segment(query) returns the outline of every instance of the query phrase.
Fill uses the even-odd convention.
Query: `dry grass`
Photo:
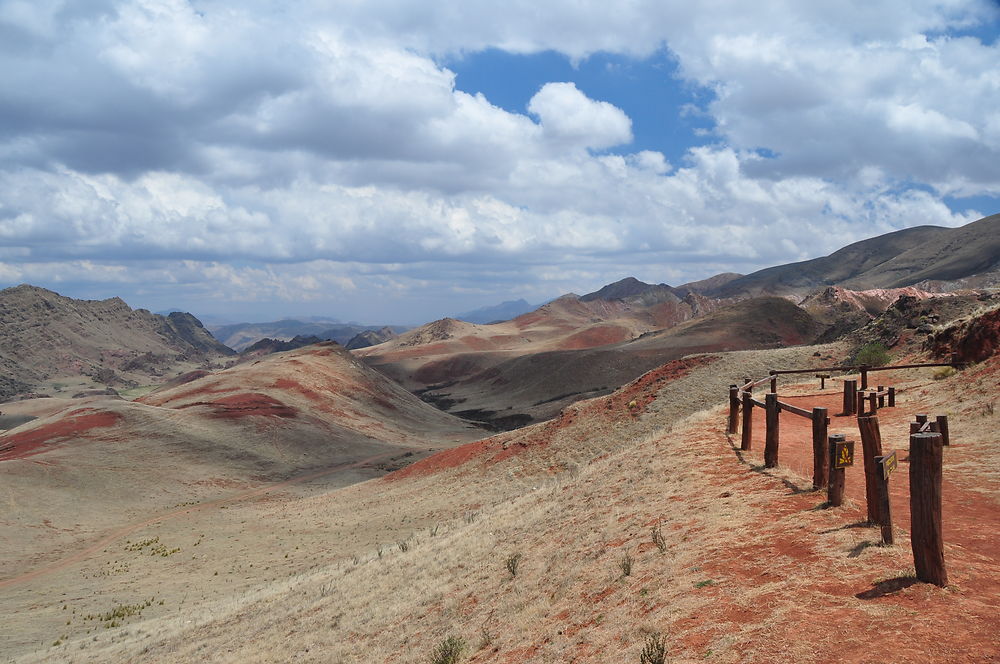
[[[550,443],[492,466],[472,464],[429,477],[369,482],[312,497],[276,496],[274,500],[232,504],[229,510],[200,513],[182,525],[193,536],[204,532],[195,560],[143,557],[118,584],[101,587],[105,594],[131,588],[142,596],[168,597],[165,607],[150,606],[139,621],[94,638],[70,629],[58,647],[47,634],[32,653],[20,645],[23,661],[207,661],[398,662],[427,661],[448,636],[465,640],[469,662],[573,662],[639,661],[653,633],[668,634],[667,662],[812,662],[835,649],[851,662],[870,644],[869,626],[906,625],[908,644],[939,640],[940,626],[925,615],[915,624],[913,607],[962,597],[913,587],[908,601],[865,602],[854,595],[910,566],[907,547],[871,547],[871,529],[850,526],[859,520],[858,509],[817,510],[824,496],[799,490],[807,481],[786,469],[765,472],[738,461],[722,434],[723,414],[718,407],[729,384],[778,366],[810,363],[813,348],[773,352],[736,353],[661,389],[642,415],[615,420],[595,417],[601,405],[578,404],[574,423],[552,432]],[[59,579],[32,587],[32,602],[56,601],[62,591],[81,598],[87,592],[76,568]],[[925,375],[907,388],[913,398],[924,388],[929,409],[955,380],[935,382]],[[193,547],[163,525],[155,534],[189,552]],[[505,557],[511,550],[527,552],[517,566],[515,583]],[[828,631],[812,631],[818,607],[830,618]],[[623,575],[619,563],[626,553],[634,559],[631,575]],[[967,436],[964,414],[953,421],[955,436]],[[405,554],[390,543],[416,540]],[[44,625],[50,616],[41,610],[33,615]],[[657,528],[662,547],[650,535]]]

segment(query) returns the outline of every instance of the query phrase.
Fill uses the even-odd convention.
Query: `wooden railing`
[[[740,451],[750,451],[752,446],[753,407],[765,409],[765,435],[764,468],[775,468],[778,464],[780,413],[784,412],[812,420],[813,488],[827,488],[829,506],[842,505],[845,477],[843,460],[837,456],[847,448],[853,465],[853,442],[846,441],[844,434],[830,435],[827,408],[806,409],[778,400],[777,377],[781,375],[813,373],[820,379],[822,388],[831,371],[847,372],[860,371],[861,387],[855,379],[844,379],[844,415],[857,415],[865,472],[867,512],[869,523],[880,526],[884,544],[893,544],[892,520],[889,496],[889,476],[896,466],[896,453],[883,454],[877,414],[879,408],[896,407],[896,389],[879,385],[876,390],[867,387],[867,372],[962,365],[953,353],[951,362],[880,366],[836,367],[770,371],[767,377],[756,380],[745,378],[743,386],[732,384],[729,389],[728,434],[741,433]],[[933,421],[921,413],[910,425],[910,469],[911,540],[917,576],[920,580],[942,586],[947,584],[941,530],[941,508],[942,446],[950,445],[948,416],[939,416]],[[762,401],[753,397],[753,387],[769,382],[770,390]]]

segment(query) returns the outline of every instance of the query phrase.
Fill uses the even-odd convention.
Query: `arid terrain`
[[[510,321],[481,326],[447,318],[354,353],[328,341],[282,351],[275,345],[222,366],[205,359],[189,372],[176,363],[154,384],[123,398],[113,393],[24,399],[0,403],[0,613],[0,660],[12,662],[433,662],[435,649],[451,636],[468,662],[636,662],[654,634],[664,640],[668,662],[1000,662],[1000,460],[1000,293],[991,289],[933,292],[909,285],[855,291],[832,283],[800,295],[714,298],[696,291],[738,282],[738,274],[677,289],[625,279],[584,297],[566,296]],[[863,464],[847,469],[845,505],[830,508],[825,491],[813,490],[810,422],[783,412],[778,468],[763,467],[764,415],[756,408],[752,450],[726,431],[728,386],[778,370],[851,365],[865,343],[886,346],[893,364],[960,360],[961,366],[880,371],[877,383],[896,387],[897,405],[878,411],[884,449],[899,452],[900,466],[891,479],[896,544],[881,546],[879,529],[866,523]],[[949,583],[943,588],[917,581],[909,541],[908,423],[919,413],[949,416],[952,444],[944,450],[943,530]],[[831,431],[859,440],[856,418],[841,412],[843,381],[858,375],[834,370],[823,390],[811,373],[780,377],[780,398],[800,408],[828,407]],[[512,430],[489,434],[470,410],[509,420]],[[104,301],[126,320],[147,315]],[[98,347],[83,333],[74,348]]]

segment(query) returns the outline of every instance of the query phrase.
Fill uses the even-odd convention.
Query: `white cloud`
[[[545,137],[554,143],[571,147],[606,148],[632,142],[631,120],[618,108],[606,102],[591,100],[576,88],[575,84],[567,82],[545,84],[529,101],[528,111],[540,118]]]
[[[0,38],[10,36],[0,60],[0,254],[0,280],[52,278],[115,282],[148,279],[193,291],[206,279],[219,285],[214,295],[258,301],[321,298],[326,290],[414,293],[459,277],[485,284],[516,264],[519,278],[568,285],[559,273],[596,279],[642,269],[651,281],[656,265],[674,281],[704,277],[707,269],[749,269],[829,252],[862,237],[923,223],[955,225],[974,219],[975,213],[954,214],[941,200],[944,195],[1000,194],[1000,46],[947,32],[997,12],[988,2],[967,1],[804,3],[787,0],[682,4],[661,2],[415,3],[404,0],[298,3],[277,10],[272,3],[168,0],[39,4],[0,0]],[[642,56],[667,47],[686,83],[712,92],[709,103],[688,110],[712,119],[715,144],[694,149],[682,160],[637,147],[631,154],[632,121],[622,108],[586,95],[571,82],[547,82],[522,113],[507,112],[484,97],[455,89],[455,76],[433,56],[495,48],[527,53],[553,49],[578,60],[599,51]]]

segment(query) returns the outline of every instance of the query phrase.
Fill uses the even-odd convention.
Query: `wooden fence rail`
[[[776,380],[779,375],[860,370],[862,380],[844,379],[844,415],[856,415],[863,451],[867,515],[869,524],[880,526],[884,544],[893,544],[891,505],[889,498],[889,475],[896,466],[896,451],[884,455],[877,414],[878,408],[895,407],[896,390],[893,386],[867,389],[867,372],[872,371],[949,366],[960,366],[954,353],[951,362],[914,364],[879,367],[841,367],[794,370],[772,370],[767,377],[754,381],[745,377],[743,385],[730,384],[727,434],[734,434],[741,429],[741,450],[750,451],[752,444],[753,407],[765,409],[765,435],[764,468],[772,468],[778,465],[780,413],[785,412],[812,420],[813,484],[815,489],[827,487],[829,506],[839,506],[844,502],[845,466],[853,463],[853,442],[846,441],[844,434],[829,434],[830,421],[826,408],[815,407],[811,410],[778,400]],[[918,580],[943,586],[947,584],[941,528],[942,447],[949,445],[949,427],[947,415],[938,416],[932,421],[927,414],[917,414],[910,424],[910,469],[911,542]],[[770,389],[763,402],[752,397],[753,387],[769,382]],[[824,381],[830,376],[816,375]],[[848,463],[841,457],[850,457]]]

